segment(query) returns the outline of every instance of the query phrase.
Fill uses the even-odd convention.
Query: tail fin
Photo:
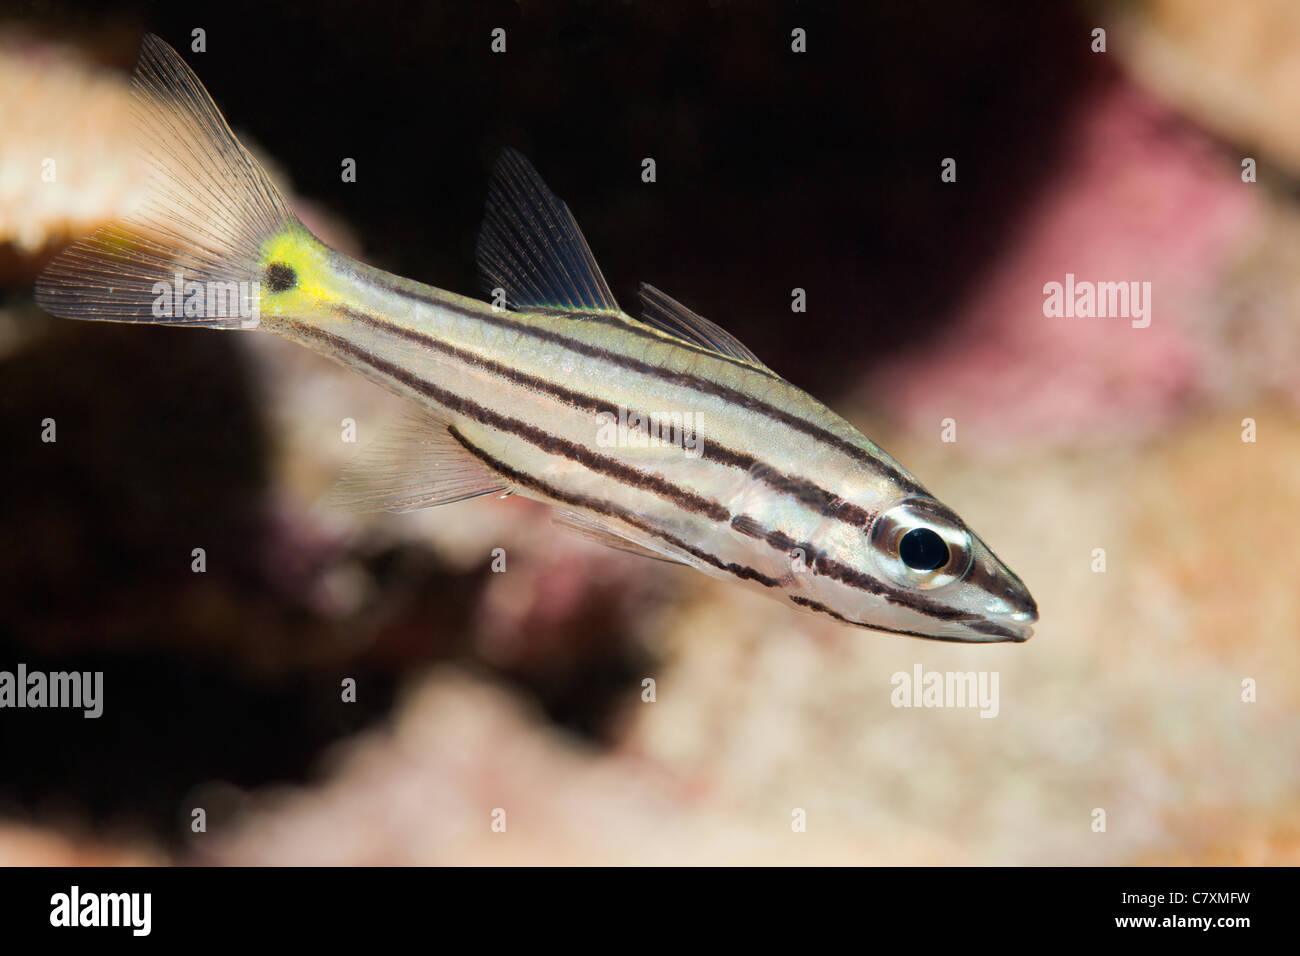
[[[140,159],[148,165],[147,194],[139,209],[123,222],[103,227],[59,254],[37,279],[36,301],[45,310],[64,318],[228,328],[255,327],[261,243],[297,220],[263,169],[238,142],[199,80],[177,53],[158,36],[145,36],[131,85]],[[229,295],[237,291],[240,298],[233,308]]]

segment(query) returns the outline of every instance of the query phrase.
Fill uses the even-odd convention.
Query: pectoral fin
[[[685,563],[675,556],[662,550],[656,550],[629,536],[634,533],[614,523],[604,521],[595,516],[585,513],[562,509],[556,511],[554,519],[555,523],[597,544],[660,561],[672,563]]]
[[[449,435],[445,421],[421,411],[411,411],[390,426],[350,464],[336,484],[329,499],[331,505],[351,511],[404,513],[490,494],[502,494],[508,491],[508,483],[473,457]]]

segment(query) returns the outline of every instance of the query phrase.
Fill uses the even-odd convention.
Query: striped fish
[[[257,161],[239,144],[203,87],[178,55],[158,37],[147,36],[132,80],[133,100],[151,177],[148,196],[136,214],[70,246],[38,279],[37,301],[52,314],[70,318],[222,328],[260,328],[303,344],[410,400],[411,415],[371,448],[340,483],[337,501],[361,509],[407,511],[489,494],[517,493],[558,507],[561,520],[594,540],[744,584],[797,608],[845,623],[922,637],[973,642],[1024,641],[1038,612],[1026,587],[965,524],[899,464],[844,420],[766,366],[728,333],[651,286],[642,285],[640,320],[621,311],[571,214],[520,154],[507,150],[493,172],[477,256],[491,302],[467,298],[381,271],[332,250],[303,228]]]

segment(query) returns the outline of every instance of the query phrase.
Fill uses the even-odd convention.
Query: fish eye
[[[949,550],[941,535],[927,527],[918,527],[904,534],[899,545],[899,556],[908,567],[917,571],[933,571],[947,564],[950,556]]]
[[[931,590],[961,580],[974,558],[970,535],[956,518],[942,506],[930,499],[917,497],[905,500],[877,516],[869,528],[868,537],[874,557],[885,577],[904,587]]]

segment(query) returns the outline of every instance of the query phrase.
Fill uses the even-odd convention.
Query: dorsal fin
[[[639,293],[642,306],[641,319],[645,324],[692,343],[753,365],[764,370],[771,371],[753,352],[733,335],[648,283],[641,283]]]
[[[571,213],[563,202],[550,191],[532,165],[516,149],[504,148],[494,167],[490,181],[484,221],[479,234],[476,253],[479,269],[489,295],[497,288],[504,289],[508,306],[514,310],[555,309],[573,312],[603,312],[620,314],[619,307]]]

